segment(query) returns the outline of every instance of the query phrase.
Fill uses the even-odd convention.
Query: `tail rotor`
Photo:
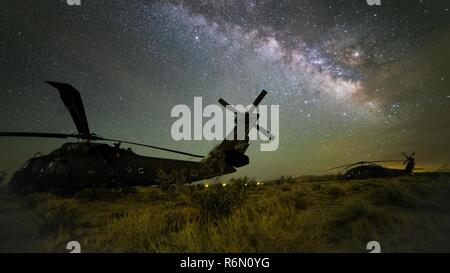
[[[408,174],[412,174],[413,171],[415,166],[415,158],[413,157],[415,154],[415,152],[412,153],[412,154],[408,156],[407,154],[403,153],[402,153],[405,158],[406,158],[404,162],[403,161],[403,165],[406,165],[405,170]]]
[[[242,112],[238,110],[223,99],[221,97],[218,102],[224,107],[228,110],[234,113],[237,130],[235,133],[235,140],[244,140],[248,138],[249,130],[253,127],[260,131],[264,135],[270,140],[272,140],[276,137],[272,134],[266,129],[258,125],[257,121],[260,115],[253,113],[266,95],[267,91],[263,90],[254,101],[250,107],[246,112]],[[239,130],[239,128],[242,128],[241,124],[245,124],[245,130]]]

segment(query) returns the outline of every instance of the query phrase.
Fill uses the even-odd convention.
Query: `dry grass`
[[[289,177],[260,185],[247,178],[235,180],[225,186],[213,184],[209,187],[177,185],[163,189],[151,187],[126,192],[113,190],[86,190],[71,197],[64,197],[46,194],[37,194],[26,197],[27,204],[43,220],[41,225],[46,231],[40,239],[49,251],[60,251],[62,240],[74,237],[82,243],[83,251],[118,252],[349,252],[366,252],[365,246],[368,241],[376,240],[380,242],[384,251],[450,251],[450,180],[448,176],[431,177],[420,177],[347,181],[332,181],[324,179],[320,182],[295,180]],[[57,230],[61,236],[49,236]]]

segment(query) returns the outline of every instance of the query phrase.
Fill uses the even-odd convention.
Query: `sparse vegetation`
[[[40,217],[43,221],[42,231],[47,232],[52,232],[57,231],[63,228],[67,228],[69,229],[74,228],[78,215],[78,210],[79,206],[78,202],[74,199],[65,199],[49,194],[44,201],[40,202],[36,207],[36,212]]]
[[[133,188],[89,188],[73,193],[73,197],[77,199],[82,199],[90,201],[98,200],[109,201],[113,201],[126,196],[127,194],[136,193],[136,190]]]
[[[366,252],[365,245],[369,240],[381,241],[383,251],[389,252],[406,251],[450,251],[450,213],[450,176],[420,176],[389,179],[356,180],[352,181],[320,179],[295,179],[288,177],[270,182],[262,183],[246,177],[229,181],[225,184],[195,185],[176,184],[165,188],[153,187],[115,190],[97,189],[84,190],[71,196],[59,196],[52,194],[32,194],[25,197],[15,197],[16,202],[24,203],[23,208],[38,216],[36,224],[42,232],[36,237],[35,251],[64,251],[62,244],[66,240],[75,238],[83,244],[83,251],[132,252],[345,252]]]

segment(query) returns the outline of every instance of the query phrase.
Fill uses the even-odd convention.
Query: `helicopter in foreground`
[[[415,168],[415,157],[414,159],[415,152],[408,156],[404,153],[402,153],[406,160],[389,160],[367,161],[362,161],[350,164],[339,166],[327,170],[333,170],[342,168],[347,169],[343,175],[344,178],[349,179],[357,179],[378,178],[413,175],[413,171],[419,169]],[[389,162],[400,162],[403,161],[404,169],[393,169],[384,167],[376,163]]]
[[[255,100],[249,111],[242,113],[231,107],[236,116],[235,121],[236,123],[238,113],[245,116],[245,137],[241,138],[228,137],[210,151],[207,157],[166,148],[138,143],[101,137],[90,132],[82,100],[79,92],[68,83],[46,82],[59,91],[61,99],[69,111],[77,129],[77,134],[46,133],[36,132],[0,132],[0,137],[21,137],[58,138],[62,139],[71,138],[77,139],[78,142],[66,142],[59,148],[46,155],[37,154],[26,162],[19,170],[15,172],[8,186],[12,191],[21,192],[39,191],[51,189],[70,189],[77,190],[90,187],[120,187],[144,185],[157,185],[163,183],[163,175],[169,176],[178,173],[185,183],[206,179],[235,172],[238,168],[249,164],[249,158],[245,153],[249,145],[248,133],[253,126],[271,139],[275,136],[255,123],[260,116],[252,113],[267,93],[264,89]],[[165,158],[141,156],[133,152],[130,148],[126,149],[120,148],[121,143],[156,149],[191,157],[202,158],[201,161],[178,160]],[[221,98],[218,102],[229,110],[229,104]],[[230,134],[236,135],[237,123],[234,129]],[[113,146],[103,142],[114,142]]]

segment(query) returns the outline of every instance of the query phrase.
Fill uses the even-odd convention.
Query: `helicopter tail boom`
[[[258,115],[253,113],[261,102],[267,93],[267,91],[263,90],[261,92],[250,107],[246,112],[240,112],[223,99],[219,99],[219,103],[228,110],[232,111],[235,116],[235,127],[221,143],[215,147],[203,161],[206,164],[211,164],[211,162],[216,162],[212,164],[222,163],[235,168],[241,167],[249,164],[249,158],[245,153],[249,145],[249,132],[253,127],[262,132],[270,139],[275,138],[271,133],[262,127],[258,126],[257,121],[259,117]]]

